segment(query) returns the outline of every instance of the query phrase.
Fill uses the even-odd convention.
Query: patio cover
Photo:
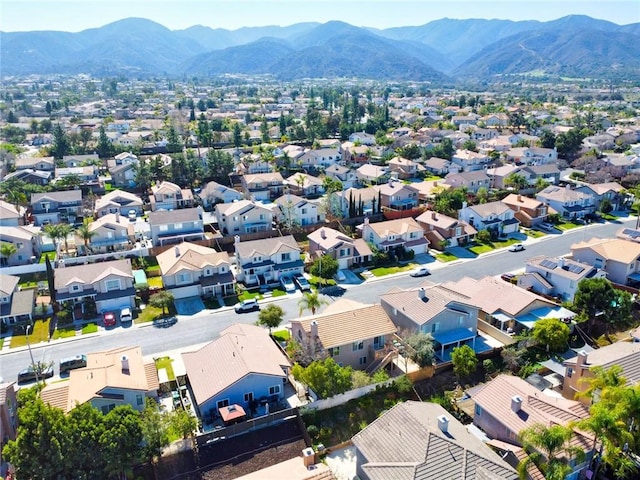
[[[459,328],[461,329],[456,329],[432,334],[434,339],[443,346],[464,341],[475,338],[476,334],[469,329]]]
[[[233,404],[219,409],[220,416],[225,423],[233,421],[241,418],[245,416],[246,414],[242,406],[237,404]]]
[[[568,320],[573,318],[577,315],[575,313],[561,306],[555,307],[543,307],[532,311],[522,316],[516,318],[517,322],[530,329],[534,326],[537,321],[544,318],[554,318],[562,320]]]

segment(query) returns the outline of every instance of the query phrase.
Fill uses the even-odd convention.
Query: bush
[[[475,239],[481,243],[482,243],[486,244],[491,242],[491,233],[487,230],[480,230],[477,234]]]
[[[314,439],[318,436],[319,432],[319,430],[317,426],[313,425],[309,425],[307,428],[307,432],[309,436],[313,439]]]

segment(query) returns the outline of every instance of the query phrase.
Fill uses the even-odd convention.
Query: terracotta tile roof
[[[256,253],[262,254],[264,256],[270,256],[278,252],[281,248],[286,247],[289,249],[300,250],[300,249],[295,239],[292,235],[285,235],[287,236],[268,238],[244,242],[241,242],[236,245],[237,251],[242,258],[250,258]]]
[[[265,182],[276,183],[283,183],[284,181],[282,175],[278,172],[268,172],[270,173],[252,174],[244,175],[244,180],[247,185],[255,183],[261,183]]]
[[[408,401],[393,407],[353,437],[353,441],[363,462],[362,467],[370,480],[439,479],[463,480],[468,479],[509,479],[514,480],[518,478],[517,472],[479,439],[474,436],[458,421],[439,405],[432,403]],[[438,425],[439,419],[443,416],[448,419],[447,433],[442,432]]]
[[[512,452],[516,459],[521,462],[528,458],[527,453],[520,447],[500,440],[490,439],[486,444],[490,446],[502,451],[508,452]],[[533,462],[529,462],[527,469],[527,471],[530,480],[545,480],[544,474],[539,469]]]
[[[182,354],[185,367],[197,404],[200,405],[209,399],[215,396],[236,382],[251,374],[279,377],[285,377],[285,371],[291,364],[269,336],[265,329],[253,325],[235,324],[222,331],[220,337],[196,351]]]
[[[107,214],[97,219],[89,225],[89,230],[93,232],[103,227],[109,227],[120,228],[126,231],[128,236],[134,237],[135,232],[134,225],[125,217],[120,214]]]
[[[474,205],[467,207],[476,213],[480,218],[484,218],[493,215],[500,215],[507,211],[511,210],[509,207],[500,201],[495,201],[482,204]]]
[[[307,317],[292,321],[292,323],[299,323],[307,334],[311,335],[311,322],[315,321],[318,325],[318,336],[322,345],[325,349],[345,345],[362,340],[395,333],[397,329],[384,310],[380,305],[367,305],[344,299],[340,299],[332,304],[321,314]]]
[[[0,293],[4,296],[11,296],[16,290],[16,288],[19,283],[20,279],[18,276],[8,275],[0,273]]]
[[[230,265],[229,255],[225,252],[218,252],[211,248],[191,243],[185,242],[177,246],[164,251],[156,257],[161,271],[162,275],[171,275],[181,270],[201,271],[207,266],[216,267],[220,265]]]
[[[511,194],[501,200],[504,204],[509,205],[530,209],[534,209],[538,208],[543,205],[543,203],[535,199],[524,196],[524,195]]]
[[[70,284],[76,282],[90,285],[109,275],[114,275],[122,277],[133,278],[133,274],[130,261],[129,259],[122,259],[113,261],[74,266],[67,266],[63,268],[55,268],[55,274],[54,281],[56,289],[64,289]]]
[[[321,227],[308,235],[308,239],[316,243],[325,250],[333,249],[346,243],[346,244],[353,245],[354,239],[338,231],[328,227]]]
[[[186,208],[184,209],[171,210],[169,211],[161,210],[149,212],[148,217],[149,223],[150,225],[171,224],[179,222],[195,222],[201,219],[199,208]]]
[[[51,384],[41,391],[41,396],[42,400],[53,407],[58,408],[66,412],[69,403],[68,399],[69,395],[69,381],[57,384]]]
[[[594,238],[588,241],[580,242],[571,246],[571,250],[590,249],[607,260],[612,260],[628,264],[637,260],[640,255],[640,244],[626,240],[617,238],[599,239]]]
[[[614,365],[619,365],[623,371],[623,375],[627,382],[627,385],[634,385],[640,382],[640,342],[616,342],[616,343],[594,350],[588,353],[586,366],[589,368],[596,366],[602,366],[605,370]],[[578,356],[565,361],[564,365],[576,365]]]
[[[374,223],[370,223],[369,226],[379,237],[383,238],[393,234],[396,235],[402,235],[409,232],[422,231],[422,228],[413,218],[410,217]]]
[[[536,268],[545,272],[550,272],[556,275],[564,277],[577,282],[585,278],[591,278],[597,271],[596,267],[567,258],[561,257],[538,256],[532,258],[527,262],[527,266],[531,266]]]

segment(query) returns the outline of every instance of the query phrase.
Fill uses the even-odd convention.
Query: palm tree
[[[572,470],[568,460],[575,458],[581,461],[585,454],[583,450],[578,447],[571,446],[569,442],[573,434],[572,428],[561,425],[555,425],[548,427],[542,424],[536,424],[531,427],[521,431],[519,437],[524,449],[529,453],[528,457],[518,465],[518,472],[521,479],[527,478],[527,468],[530,462],[534,462],[543,472],[546,480],[563,480]]]
[[[68,246],[68,237],[73,231],[73,226],[70,224],[63,223],[58,225],[59,232],[60,236],[63,240],[65,245],[65,251],[67,254],[69,249]]]
[[[314,315],[319,308],[323,305],[328,304],[325,300],[320,298],[317,290],[312,292],[306,292],[303,297],[298,303],[299,307],[299,314],[302,315],[303,311],[308,310]]]
[[[59,240],[63,237],[60,227],[61,224],[56,225],[54,224],[48,224],[43,227],[43,233],[51,239],[54,244],[56,255],[58,251],[58,244]]]
[[[588,388],[583,391],[578,392],[575,396],[577,399],[584,398],[590,398],[593,402],[598,400],[601,392],[607,387],[618,387],[626,385],[626,379],[622,376],[623,370],[621,366],[617,365],[614,365],[607,369],[606,369],[601,366],[593,366],[590,370],[593,376],[587,377],[582,381],[588,384]]]
[[[16,253],[17,253],[18,249],[16,245],[12,243],[8,242],[0,242],[0,254],[2,258],[2,262],[3,266],[9,265],[9,258]]]
[[[76,234],[83,240],[84,244],[84,252],[87,256],[89,249],[89,243],[96,234],[96,232],[90,230],[89,224],[85,223],[76,230]]]

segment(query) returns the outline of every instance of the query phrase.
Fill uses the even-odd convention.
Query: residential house
[[[128,216],[129,212],[133,210],[137,215],[141,215],[143,211],[143,202],[140,197],[132,193],[121,190],[114,190],[96,200],[94,207],[97,217],[102,217],[108,214],[113,214],[118,213],[123,216]]]
[[[381,295],[380,300],[382,306],[399,331],[430,333],[434,339],[434,347],[436,355],[440,361],[448,361],[453,348],[468,345],[478,351],[485,350],[483,342],[476,342],[479,308],[473,304],[467,296],[457,292],[465,290],[454,290],[443,286],[428,283],[417,288],[403,289],[396,287]]]
[[[362,183],[371,185],[378,184],[386,182],[389,177],[389,172],[388,167],[384,166],[375,165],[368,163],[360,166],[356,171],[356,176]]]
[[[448,160],[436,157],[431,157],[423,163],[425,170],[426,171],[434,175],[443,177],[452,172],[458,172],[459,170],[458,166],[454,166],[452,162]]]
[[[624,205],[625,199],[625,188],[616,182],[606,182],[608,183],[594,184],[583,184],[576,187],[574,191],[582,192],[592,196],[594,200],[594,205],[596,210],[600,210],[603,201],[608,201],[613,210],[618,210]]]
[[[269,238],[258,240],[243,242],[236,236],[235,246],[236,279],[248,285],[266,285],[278,282],[282,276],[291,276],[303,272],[304,265],[301,259],[301,250],[293,236],[288,234],[287,236]]]
[[[79,167],[87,165],[100,165],[101,161],[97,154],[87,154],[83,155],[63,155],[62,162],[66,168],[70,168]]]
[[[560,178],[560,171],[557,164],[542,164],[538,165],[532,165],[524,166],[521,171],[522,175],[529,179],[529,184],[532,186],[536,186],[539,181],[545,182],[551,185],[558,185]]]
[[[451,122],[457,127],[463,124],[475,125],[480,117],[480,116],[476,114],[471,113],[466,115],[452,115]]]
[[[232,273],[229,255],[225,252],[218,252],[211,248],[192,243],[184,242],[157,255],[157,260],[162,277],[164,288],[173,294],[174,298],[178,299],[197,296],[227,296],[235,293],[235,280]]]
[[[49,184],[53,177],[53,172],[36,170],[30,169],[25,169],[23,170],[17,170],[4,176],[2,181],[7,181],[11,179],[16,179],[24,181],[26,183],[43,186]]]
[[[376,142],[375,135],[363,132],[355,132],[350,134],[348,140],[353,143],[358,143],[364,145],[375,145]]]
[[[606,278],[606,272],[587,264],[578,262],[574,260],[562,257],[537,256],[529,259],[525,265],[525,274],[518,276],[517,286],[543,295],[556,297],[564,301],[572,302],[581,280],[597,278]]]
[[[353,144],[349,142],[342,143],[343,153],[343,160],[346,165],[362,165],[370,162],[373,156],[379,156],[381,149],[380,147],[374,147],[365,145]]]
[[[125,259],[71,266],[59,266],[54,271],[54,287],[56,291],[56,301],[65,304],[72,304],[75,308],[74,313],[76,317],[87,311],[88,303],[95,303],[95,312],[104,312],[112,310],[119,310],[126,307],[134,309],[135,305],[135,293],[133,273],[130,260]]]
[[[547,426],[554,425],[570,426],[574,422],[586,419],[589,415],[588,408],[576,401],[542,392],[522,378],[515,376],[501,374],[489,382],[469,392],[475,405],[473,424],[481,429],[492,439],[498,440],[520,446],[519,434],[524,430],[540,424]],[[582,463],[576,463],[574,459],[568,462],[574,471],[566,479],[577,480],[580,476],[581,472],[587,468],[593,455],[594,438],[590,435],[576,429],[571,440],[571,445],[585,451],[586,458]]]
[[[339,207],[342,213],[345,218],[353,217],[353,211],[357,216],[361,216],[359,210],[360,206],[362,210],[362,215],[371,215],[375,213],[379,210],[380,199],[380,195],[379,191],[373,188],[350,188],[341,192],[335,192],[333,195],[339,200]]]
[[[286,194],[276,199],[274,203],[279,206],[279,211],[277,215],[278,221],[289,228],[296,226],[305,226],[320,223],[325,221],[325,214],[318,201],[311,201],[296,195]]]
[[[15,226],[24,225],[25,209],[19,206],[15,206],[3,200],[0,200],[0,226]]]
[[[36,289],[30,289],[20,290],[19,284],[20,278],[16,276],[0,273],[0,321],[6,325],[31,321],[33,319],[36,295]]]
[[[498,113],[494,114],[490,114],[480,118],[487,127],[498,128],[504,127],[508,126],[509,120],[508,115],[504,113]]]
[[[357,183],[357,179],[356,172],[349,168],[341,165],[336,164],[331,166],[330,166],[325,169],[325,176],[330,178],[341,182],[344,189],[351,188]]]
[[[476,142],[486,141],[494,138],[498,136],[498,132],[494,129],[486,128],[482,128],[472,125],[468,127],[470,135],[470,139]],[[462,128],[465,126],[461,125],[460,128],[463,131],[467,131],[467,128]]]
[[[284,180],[282,176],[279,172],[270,172],[272,173],[251,174],[243,175],[241,179],[242,188],[247,199],[255,200],[270,201],[282,195],[284,190]]]
[[[633,242],[640,243],[640,229],[636,228],[622,228],[616,232],[616,238],[622,239]]]
[[[395,252],[399,249],[406,250],[411,250],[416,254],[421,254],[426,253],[429,242],[425,237],[422,227],[411,217],[385,221],[376,223],[370,223],[367,216],[362,227],[362,237],[365,241],[373,244],[380,250],[387,252]]]
[[[491,181],[491,187],[499,189],[505,189],[510,186],[507,180],[510,176],[516,174],[524,176],[522,172],[522,167],[514,164],[507,164],[496,167],[488,168],[485,173],[490,177]]]
[[[151,208],[153,212],[161,210],[175,210],[185,208],[192,208],[194,199],[192,191],[189,189],[182,189],[177,185],[168,181],[164,181],[151,187],[152,193],[150,197]]]
[[[620,341],[588,352],[582,350],[574,357],[563,362],[565,369],[562,391],[564,397],[570,399],[576,399],[586,404],[592,403],[592,399],[584,395],[589,386],[589,379],[595,378],[594,367],[598,367],[606,371],[613,366],[619,366],[622,370],[621,375],[625,380],[627,386],[636,386],[640,381],[640,373],[637,367],[640,363],[640,343]]]
[[[468,277],[464,277],[456,282],[445,282],[442,287],[458,292],[465,292],[469,303],[480,309],[479,319],[504,331],[510,333],[532,328],[539,319],[546,318],[554,318],[568,321],[575,317],[575,313],[530,291],[495,277],[487,276],[477,280]]]
[[[593,194],[572,190],[569,184],[564,187],[552,185],[545,188],[536,194],[536,199],[544,203],[550,207],[563,218],[568,219],[572,219],[581,218],[595,211],[595,197]]]
[[[387,183],[374,186],[373,188],[378,191],[382,207],[398,211],[409,210],[417,207],[419,198],[418,197],[419,191],[413,185],[400,182],[396,180],[390,179]]]
[[[418,190],[418,196],[419,204],[429,204],[435,200],[436,195],[453,187],[441,180],[422,180],[424,181],[412,183],[412,187]]]
[[[325,189],[323,185],[323,180],[317,177],[304,173],[298,172],[284,180],[284,184],[292,194],[309,198],[316,198],[325,193]]]
[[[55,182],[61,181],[68,177],[73,177],[79,180],[79,186],[86,188],[94,188],[102,186],[98,176],[99,171],[97,165],[88,165],[90,166],[56,168],[54,174],[55,178]]]
[[[477,233],[476,229],[464,221],[460,220],[429,210],[416,217],[416,221],[422,226],[429,244],[435,248],[442,251],[449,247],[462,246],[472,241]]]
[[[509,207],[514,213],[515,218],[524,226],[529,228],[534,227],[543,222],[545,222],[549,213],[548,206],[539,200],[524,196],[520,194],[511,194],[502,199],[502,203]]]
[[[88,229],[94,235],[86,242],[76,231],[75,236],[75,244],[81,248],[86,256],[90,253],[99,253],[116,252],[130,250],[135,240],[135,232],[134,225],[125,217],[118,213],[104,215],[88,225]],[[84,251],[88,247],[89,251]]]
[[[509,141],[508,137],[504,135],[500,135],[480,141],[476,144],[479,151],[486,154],[490,154],[491,151],[500,152],[505,152],[510,149],[512,145]]]
[[[149,213],[148,220],[153,247],[158,246],[169,245],[189,241],[205,240],[203,217],[201,208],[187,208],[185,209],[170,211],[154,211]]]
[[[18,424],[18,417],[17,412],[18,408],[18,404],[16,395],[15,382],[0,382],[0,441],[2,445],[5,445],[8,441],[15,440]]]
[[[291,337],[300,344],[302,350],[312,360],[330,357],[338,364],[344,366],[350,366],[357,370],[365,370],[374,366],[374,362],[382,360],[390,351],[392,338],[396,331],[396,327],[389,318],[382,307],[376,304],[368,305],[351,300],[339,299],[328,306],[322,313],[291,321]]]
[[[192,393],[197,411],[202,418],[205,425],[212,423],[213,419],[220,416],[220,409],[233,405],[239,405],[247,412],[251,412],[259,401],[273,398],[279,400],[284,399],[284,389],[290,369],[290,362],[263,328],[246,324],[235,324],[222,331],[219,338],[192,352],[182,353],[182,359],[185,367],[189,387]]]
[[[0,257],[0,266],[6,267],[7,266],[24,265],[34,263],[39,256],[42,250],[40,229],[32,226],[0,226],[0,243],[10,243],[16,247],[16,252],[8,257],[4,256]]]
[[[67,191],[55,191],[43,193],[37,193],[31,194],[31,207],[35,225],[38,226],[49,224],[66,223],[75,223],[78,217],[82,216],[82,190],[69,190]]]
[[[219,203],[229,203],[242,200],[244,197],[242,193],[232,188],[220,184],[214,181],[209,181],[202,189],[199,194],[203,207],[208,209],[213,207]]]
[[[625,285],[636,284],[640,283],[640,243],[618,238],[600,239],[595,238],[590,240],[577,243],[571,246],[571,255],[574,260],[584,263],[605,271],[609,280],[614,283]]]
[[[451,160],[454,165],[458,166],[461,171],[466,172],[481,170],[483,169],[491,163],[491,159],[488,155],[467,150],[457,150],[453,155]]]
[[[111,350],[87,354],[87,366],[69,371],[69,380],[65,382],[51,383],[43,389],[40,395],[43,401],[68,413],[77,405],[87,403],[105,414],[117,407],[123,405],[129,405],[140,412],[145,408],[147,397],[157,401],[159,386],[158,374],[153,360],[144,361],[140,347],[121,347]]]
[[[476,205],[468,206],[464,204],[462,209],[458,210],[458,218],[466,222],[479,231],[483,230],[487,230],[494,235],[501,236],[519,232],[520,221],[515,216],[515,212],[507,205],[499,201],[494,201]]]
[[[274,219],[274,212],[259,202],[254,202],[250,200],[241,200],[228,203],[219,203],[214,208],[214,215],[217,219],[219,231],[224,235],[232,235],[263,232],[272,230],[272,226]]]
[[[55,169],[55,160],[53,156],[45,157],[18,156],[15,161],[15,170],[35,170],[45,172],[49,172],[53,173]]]
[[[381,415],[352,438],[355,449],[357,478],[364,480],[380,480],[392,478],[400,480],[437,479],[475,480],[481,479],[504,480],[518,480],[518,473],[488,446],[441,406],[435,403],[427,402],[407,401],[395,405]]]
[[[297,160],[297,164],[304,169],[314,169],[316,170],[325,168],[335,164],[342,162],[342,153],[340,148],[322,148],[318,149],[306,150]]]
[[[480,188],[490,189],[491,185],[491,179],[483,169],[479,171],[471,171],[456,173],[449,173],[445,178],[444,182],[452,186],[453,188],[464,187],[470,192],[477,193]]]
[[[426,171],[424,167],[419,162],[396,156],[391,159],[388,164],[390,171],[396,173],[399,179],[404,180],[418,177],[419,174]]]
[[[520,160],[520,161],[529,165],[556,164],[558,159],[557,149],[553,149],[538,147],[526,147]]]
[[[123,163],[108,168],[112,181],[112,185],[119,187],[127,187],[131,188],[136,186],[136,164],[130,163]]]
[[[309,246],[309,253],[312,259],[325,255],[328,255],[338,261],[339,269],[346,269],[363,265],[372,260],[372,252],[364,239],[354,239],[336,230],[326,227],[322,227],[307,235]]]

